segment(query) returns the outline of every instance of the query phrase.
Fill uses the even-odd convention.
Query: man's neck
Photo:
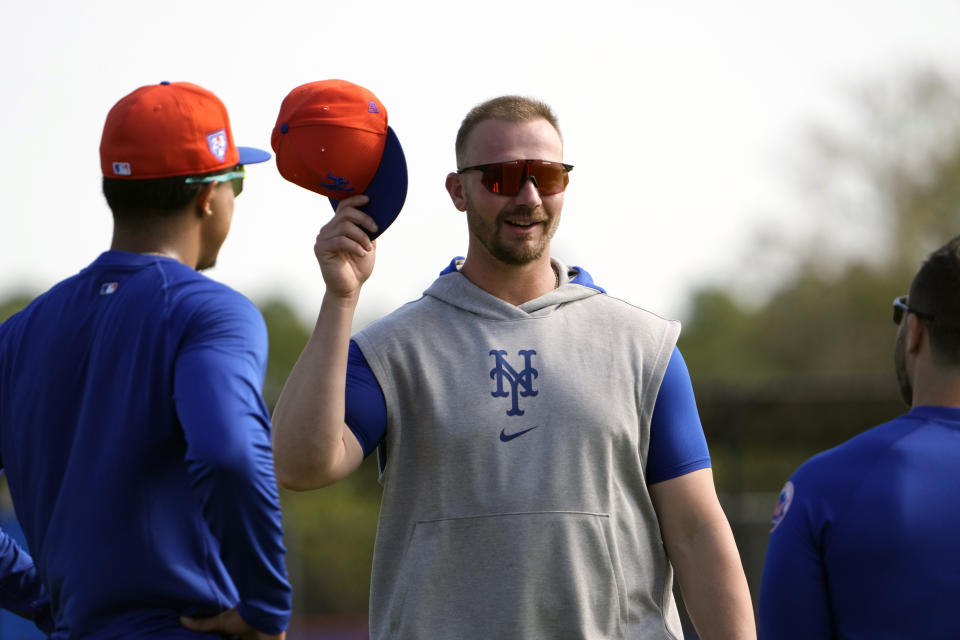
[[[198,247],[181,233],[176,233],[169,229],[162,229],[135,231],[119,229],[115,226],[113,233],[110,249],[135,253],[160,255],[172,258],[192,268],[196,268],[198,259]]]
[[[951,384],[933,387],[927,387],[921,390],[916,388],[914,389],[912,406],[936,406],[960,408],[960,382],[955,381]]]
[[[939,406],[960,408],[960,370],[936,365],[928,358],[914,369],[912,406]]]
[[[525,265],[509,265],[499,262],[493,263],[468,255],[460,271],[471,282],[492,295],[516,306],[545,295],[558,286],[560,278],[547,255],[535,261]]]

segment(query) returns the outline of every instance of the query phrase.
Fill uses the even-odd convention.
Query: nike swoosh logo
[[[538,427],[539,425],[511,434],[506,434],[505,429],[502,430],[499,437],[502,442],[508,442]]]

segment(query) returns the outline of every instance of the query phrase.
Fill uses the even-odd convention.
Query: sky
[[[466,223],[443,189],[445,175],[454,168],[453,141],[461,119],[473,105],[501,94],[521,94],[548,101],[558,115],[565,142],[564,161],[575,164],[552,254],[563,262],[582,266],[611,294],[670,318],[684,317],[692,290],[707,284],[737,285],[752,243],[767,230],[803,233],[806,227],[791,205],[798,196],[790,171],[809,124],[842,120],[857,86],[927,66],[955,72],[960,56],[960,2],[949,0],[810,0],[800,3],[736,0],[537,2],[490,0],[486,2],[370,0],[363,3],[166,0],[162,2],[36,0],[6,4],[0,30],[3,88],[0,103],[0,176],[0,299],[18,292],[38,293],[87,265],[110,244],[111,217],[100,192],[99,138],[111,105],[137,87],[166,80],[195,82],[215,92],[228,107],[236,144],[270,150],[270,136],[282,99],[294,86],[337,77],[367,87],[382,101],[408,158],[409,190],[401,216],[379,240],[376,268],[362,295],[358,317],[375,317],[419,296],[450,259],[467,251]],[[288,301],[308,323],[316,316],[324,288],[312,249],[317,232],[333,213],[326,199],[283,180],[272,162],[249,167],[243,195],[237,201],[232,230],[210,275],[260,302],[278,298]]]

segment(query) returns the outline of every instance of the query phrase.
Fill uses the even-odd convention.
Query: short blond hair
[[[458,131],[455,144],[455,151],[458,168],[462,168],[467,140],[470,134],[480,122],[490,120],[501,120],[511,122],[527,122],[532,120],[541,119],[548,121],[562,138],[557,118],[550,106],[540,100],[514,95],[507,95],[491,99],[475,106],[465,117]]]

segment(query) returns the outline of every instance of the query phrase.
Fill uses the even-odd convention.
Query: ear
[[[196,197],[195,201],[196,207],[195,211],[199,217],[205,217],[213,215],[212,202],[215,187],[217,186],[217,183],[209,183],[204,185]]]
[[[905,351],[914,355],[918,354],[923,346],[924,342],[929,340],[929,335],[924,322],[913,313],[908,313],[905,319],[907,323],[907,332],[905,344]]]
[[[447,175],[445,183],[446,188],[455,207],[460,211],[466,211],[466,200],[464,196],[463,189],[462,175],[455,172],[452,172]]]

